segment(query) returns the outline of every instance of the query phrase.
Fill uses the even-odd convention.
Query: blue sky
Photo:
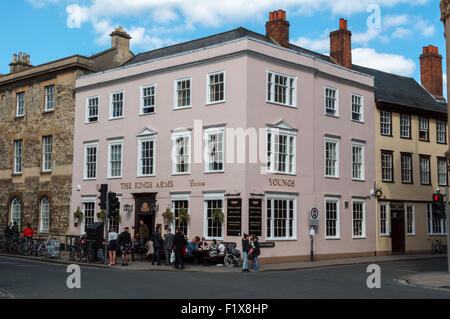
[[[31,64],[36,65],[75,54],[90,55],[108,48],[110,44],[108,34],[120,24],[132,35],[131,50],[136,53],[229,30],[242,26],[251,30],[264,34],[269,11],[285,9],[290,25],[290,38],[292,42],[321,53],[329,53],[329,32],[338,28],[338,19],[343,17],[349,20],[349,28],[353,34],[353,49],[354,63],[374,67],[395,73],[420,79],[419,58],[423,46],[431,44],[439,47],[441,54],[446,51],[438,0],[228,0],[224,1],[208,0],[1,0],[0,25],[4,31],[0,59],[0,73],[8,73],[13,53],[25,52],[31,56]]]

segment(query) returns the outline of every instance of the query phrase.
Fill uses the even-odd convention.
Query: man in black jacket
[[[187,244],[187,240],[186,240],[184,235],[178,226],[176,229],[176,233],[174,237],[174,241],[175,259],[176,257],[174,268],[176,268],[183,269],[184,267],[183,255],[183,251]]]
[[[8,239],[12,237],[13,233],[13,227],[11,222],[9,222],[8,226],[5,228],[4,235],[6,239]]]
[[[160,260],[160,252],[161,248],[163,245],[163,240],[160,231],[160,227],[159,224],[156,228],[156,229],[152,234],[151,239],[153,243],[154,252],[152,258],[152,264],[153,266],[156,258],[157,260],[157,265],[161,265]]]
[[[245,272],[250,272],[248,268],[248,253],[251,248],[249,241],[248,235],[244,233],[244,235],[242,241],[243,262],[243,266],[242,271]]]

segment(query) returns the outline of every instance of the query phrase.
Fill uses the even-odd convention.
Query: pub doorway
[[[391,228],[392,250],[392,254],[405,254],[405,229],[404,210],[391,210]]]
[[[134,225],[135,233],[139,231],[140,220],[143,220],[144,224],[148,226],[150,234],[154,231],[155,225],[155,217],[157,209],[156,200],[156,193],[146,193],[142,194],[133,194],[135,201],[135,227]]]

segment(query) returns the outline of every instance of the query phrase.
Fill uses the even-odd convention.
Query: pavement
[[[420,273],[404,276],[398,279],[401,281],[404,281],[404,283],[414,286],[418,287],[422,287],[434,289],[442,289],[450,291],[450,274],[447,272],[426,272],[424,273]]]

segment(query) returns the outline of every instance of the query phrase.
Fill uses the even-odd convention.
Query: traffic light
[[[107,195],[108,189],[108,185],[106,184],[101,184],[101,186],[99,190],[100,196],[98,197],[100,201],[99,205],[100,207],[100,209],[105,210],[106,208]]]
[[[434,195],[433,193],[432,212],[436,217],[441,219],[444,218],[445,218],[445,205],[443,195],[439,193],[435,193]]]
[[[120,203],[118,198],[117,197],[116,193],[112,192],[109,192],[108,194],[109,206],[109,217],[114,218],[119,214],[120,210]]]

